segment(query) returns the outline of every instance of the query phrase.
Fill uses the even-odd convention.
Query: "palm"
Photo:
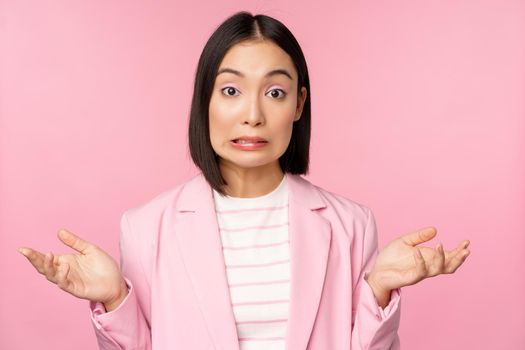
[[[87,250],[85,254],[67,254],[56,256],[56,260],[58,263],[57,269],[69,266],[69,272],[66,276],[65,281],[64,290],[80,298],[92,300],[109,300],[112,296],[112,290],[117,289],[120,285],[118,284],[120,272],[115,261],[103,251],[95,246]],[[107,287],[115,285],[113,289]]]
[[[441,244],[437,245],[436,249],[422,246],[417,247],[416,245],[429,240],[435,236],[436,231],[433,227],[418,231],[402,236],[392,241],[384,247],[377,257],[371,274],[374,280],[373,282],[383,290],[390,290],[404,286],[415,284],[425,278],[432,277],[444,273],[453,273],[464,261],[469,252],[466,248],[470,241],[465,241],[453,250],[449,251],[444,251]],[[418,249],[421,254],[421,259],[417,254]]]
[[[21,249],[22,254],[26,256],[36,269],[50,281],[56,284],[65,291],[79,298],[104,302],[115,299],[121,290],[123,284],[123,280],[116,262],[111,256],[98,247],[88,242],[81,239],[75,235],[66,231],[60,231],[59,236],[60,240],[78,252],[70,254],[55,255],[51,253],[43,254],[35,250],[28,248]]]

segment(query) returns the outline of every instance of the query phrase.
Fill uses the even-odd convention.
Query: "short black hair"
[[[192,160],[201,171],[212,188],[224,195],[223,186],[227,184],[220,171],[218,155],[214,151],[211,144],[209,128],[209,106],[218,68],[222,60],[230,48],[240,42],[259,39],[270,40],[281,48],[291,57],[298,75],[298,97],[303,86],[307,89],[307,95],[300,119],[294,122],[291,138],[287,149],[279,159],[279,163],[283,173],[298,174],[307,174],[309,165],[309,152],[311,128],[311,112],[309,76],[306,61],[299,43],[287,27],[280,21],[263,14],[254,15],[246,11],[240,11],[231,16],[219,25],[208,40],[201,54],[196,71],[189,123],[189,147]]]

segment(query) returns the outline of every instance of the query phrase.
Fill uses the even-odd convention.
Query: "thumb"
[[[87,249],[90,245],[90,243],[81,239],[81,238],[70,232],[64,229],[60,229],[58,233],[58,237],[63,243],[77,251],[81,253],[85,254]]]
[[[406,245],[414,246],[421,243],[425,242],[431,239],[436,235],[437,231],[434,227],[427,227],[422,229],[421,229],[411,233],[405,235],[401,237],[404,243],[408,244]]]

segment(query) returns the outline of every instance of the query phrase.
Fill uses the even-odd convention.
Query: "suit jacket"
[[[147,203],[123,212],[120,223],[120,267],[129,289],[126,299],[114,310],[106,313],[102,303],[90,301],[91,318],[100,350],[129,350],[196,349],[239,350],[239,345],[230,296],[211,186],[206,181],[201,172],[188,181],[158,195]],[[378,241],[375,220],[370,209],[349,199],[316,186],[301,176],[286,174],[288,180],[290,257],[291,274],[289,314],[286,335],[286,348],[290,350],[330,350],[399,349],[400,289],[392,290],[390,303],[383,309],[379,307],[371,289],[366,280],[378,253]]]

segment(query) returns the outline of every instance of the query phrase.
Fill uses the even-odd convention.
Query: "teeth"
[[[265,142],[263,141],[253,141],[241,139],[239,139],[238,138],[237,143],[245,144],[249,144],[261,142]]]

